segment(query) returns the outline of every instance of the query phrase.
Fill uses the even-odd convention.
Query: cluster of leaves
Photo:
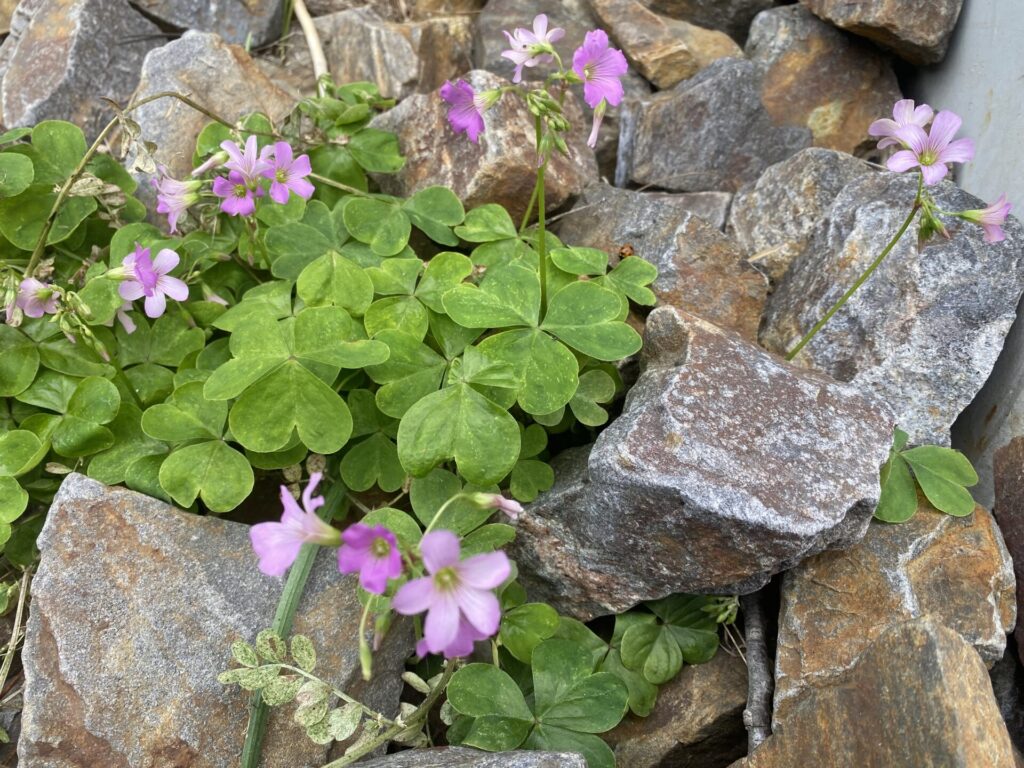
[[[940,511],[953,516],[966,516],[972,513],[976,505],[967,488],[977,484],[979,477],[969,461],[960,451],[933,445],[924,445],[906,449],[908,434],[897,428],[894,434],[894,442],[887,461],[881,469],[881,496],[874,517],[887,522],[896,523],[909,520],[919,507],[918,487],[931,506]]]

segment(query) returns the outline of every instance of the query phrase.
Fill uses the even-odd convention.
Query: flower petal
[[[943,163],[952,163],[950,162],[963,163],[969,162],[973,159],[975,152],[975,144],[973,140],[969,138],[962,138],[951,143],[938,153],[938,162]]]
[[[919,165],[918,156],[910,150],[903,150],[895,153],[888,161],[887,166],[890,171],[898,173],[904,172]]]
[[[499,602],[495,594],[489,590],[475,589],[470,587],[460,586],[454,593],[460,610],[467,620],[480,632],[488,636],[492,635],[497,632],[500,621],[501,614]]]
[[[482,589],[493,589],[499,586],[507,579],[511,569],[507,555],[503,552],[497,551],[490,553],[476,555],[466,559],[456,566],[460,582],[473,588]]]
[[[251,527],[249,533],[253,548],[259,558],[259,569],[267,575],[282,576],[292,564],[297,556],[302,543],[295,534],[280,523],[267,522],[257,524]]]
[[[164,314],[166,307],[166,299],[163,293],[156,292],[151,296],[146,296],[144,303],[144,310],[147,317],[154,319],[160,317]]]
[[[948,169],[946,165],[942,163],[935,163],[937,164],[922,166],[921,169],[925,186],[932,186],[938,183],[944,179],[948,173]]]
[[[371,556],[364,561],[360,573],[360,583],[364,590],[373,594],[382,594],[386,591],[391,569],[388,558],[375,558]]]
[[[143,287],[138,281],[131,280],[127,280],[120,283],[118,290],[120,297],[126,301],[133,301],[143,297],[145,294]]]
[[[432,574],[446,567],[458,564],[460,557],[460,545],[458,537],[452,532],[444,530],[430,532],[423,537],[420,544],[420,550],[426,570]]]
[[[165,275],[159,278],[157,282],[157,290],[174,300],[180,302],[187,301],[189,294],[188,284],[177,278]]]
[[[434,603],[435,591],[433,581],[430,577],[422,577],[410,581],[400,587],[392,599],[392,608],[399,614],[409,616],[418,614],[427,610]]]
[[[460,612],[454,593],[435,591],[434,598],[428,611],[424,623],[424,636],[427,642],[427,647],[433,653],[440,653],[453,642],[457,635],[460,622]]]
[[[180,263],[180,257],[174,250],[164,248],[160,250],[153,262],[153,267],[156,272],[161,275],[165,275],[175,268]]]
[[[929,133],[929,146],[936,151],[940,151],[950,143],[962,124],[961,118],[950,110],[943,110],[936,115],[932,123]]]

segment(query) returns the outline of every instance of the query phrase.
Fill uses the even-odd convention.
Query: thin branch
[[[748,673],[748,699],[747,706],[743,713],[743,720],[748,733],[748,754],[752,753],[771,733],[772,698],[774,685],[773,666],[768,652],[766,626],[763,601],[763,590],[751,594],[741,596],[740,600],[744,618],[746,654]]]
[[[18,645],[23,617],[31,576],[31,569],[26,569],[22,578],[11,637],[0,671],[0,690],[2,690],[9,674]]]
[[[310,52],[314,74],[319,92],[321,78],[329,74],[328,66],[322,43],[312,18],[303,0],[293,0],[293,8],[294,14],[301,28]]]

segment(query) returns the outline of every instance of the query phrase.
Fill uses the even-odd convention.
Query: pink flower
[[[307,200],[313,195],[314,187],[306,178],[312,171],[309,157],[305,154],[293,159],[293,150],[287,142],[278,142],[271,147],[266,147],[260,157],[268,166],[261,174],[271,180],[270,196],[276,203],[284,204],[288,202],[290,191]]]
[[[227,178],[219,177],[214,179],[212,188],[215,195],[222,198],[221,210],[231,216],[249,216],[255,212],[255,197],[262,196],[263,190],[259,187],[254,188],[248,183],[240,172],[232,170]]]
[[[356,523],[345,530],[342,534],[343,543],[338,554],[339,571],[344,574],[359,572],[361,586],[368,592],[375,594],[383,594],[386,590],[388,580],[396,578],[402,574],[402,560],[395,535],[384,526],[378,525],[371,527],[361,523]]]
[[[166,166],[160,166],[160,179],[150,180],[157,191],[157,212],[167,214],[170,233],[176,233],[178,220],[187,209],[199,199],[198,190],[202,182],[198,180],[184,182],[176,180],[167,174]]]
[[[468,137],[473,143],[477,143],[479,135],[485,130],[483,113],[490,105],[485,94],[477,94],[470,84],[460,79],[454,85],[448,80],[440,89],[440,95],[450,106],[448,113],[448,120],[455,133],[466,133]]]
[[[489,508],[498,510],[502,512],[513,521],[516,521],[523,510],[522,506],[514,500],[506,498],[500,494],[486,493],[481,492],[473,494],[472,500],[482,508]]]
[[[166,296],[180,302],[188,298],[189,288],[183,281],[167,274],[178,265],[180,258],[174,250],[162,249],[154,260],[150,260],[150,248],[143,248],[136,242],[136,251],[124,258],[122,270],[128,277],[119,285],[119,294],[123,300],[130,302],[145,296],[144,309],[146,315],[151,318],[161,317],[166,307]]]
[[[594,30],[587,33],[583,45],[575,51],[573,59],[573,69],[584,83],[584,99],[595,110],[592,130],[587,142],[590,147],[596,146],[598,132],[608,105],[616,106],[621,103],[624,91],[620,78],[627,73],[628,64],[622,52],[610,47],[607,34],[602,30]]]
[[[905,99],[896,102],[893,109],[893,119],[884,118],[873,122],[868,129],[869,135],[882,138],[878,145],[878,149],[900,145],[900,140],[896,138],[897,130],[909,125],[916,125],[924,129],[934,118],[934,112],[931,107],[926,104],[915,107],[915,102],[909,99]]]
[[[219,167],[229,160],[229,154],[223,150],[212,155],[200,165],[193,169],[191,174],[194,178],[202,175],[213,168]]]
[[[56,314],[58,306],[58,294],[53,285],[44,283],[34,278],[25,278],[20,282],[16,303],[17,307],[21,309],[25,315],[31,318],[39,318],[46,314]]]
[[[947,176],[949,163],[965,163],[973,158],[975,149],[973,140],[966,138],[953,141],[954,136],[962,124],[961,118],[951,111],[943,110],[936,115],[928,133],[917,124],[906,125],[895,130],[895,137],[908,148],[894,154],[887,163],[890,170],[899,173],[919,166],[926,186],[932,186]]]
[[[981,225],[985,231],[984,240],[988,243],[995,243],[1005,241],[1005,234],[1002,227],[1012,207],[1003,193],[997,201],[986,208],[982,209],[964,211],[959,215],[965,219]]]
[[[412,580],[401,587],[392,600],[393,609],[401,615],[414,615],[426,611],[423,642],[418,647],[419,652],[442,653],[449,658],[468,653],[473,641],[494,635],[498,630],[500,619],[500,605],[493,590],[504,582],[510,572],[510,564],[504,552],[483,553],[460,562],[460,545],[458,537],[450,531],[437,531],[425,534],[419,547],[428,576]]]
[[[312,496],[322,477],[321,473],[313,473],[302,495],[302,509],[285,486],[281,486],[280,492],[283,509],[283,514],[280,522],[268,522],[256,524],[250,528],[250,540],[259,560],[259,569],[267,575],[280,576],[292,565],[304,543],[314,543],[326,546],[337,546],[341,540],[339,532],[319,518],[315,511],[325,503],[323,497]]]
[[[241,175],[247,185],[255,185],[263,173],[272,166],[263,158],[258,149],[257,136],[253,135],[246,140],[244,151],[233,141],[225,141],[221,143],[221,147],[228,155],[230,159],[223,165],[230,171],[234,171]]]
[[[549,63],[554,59],[550,52],[554,43],[564,36],[565,30],[561,28],[548,29],[548,17],[544,14],[539,14],[534,19],[532,32],[524,28],[518,28],[512,33],[504,31],[511,49],[502,52],[501,56],[510,59],[516,66],[513,79],[514,84],[521,82],[523,66],[534,67],[541,63]]]

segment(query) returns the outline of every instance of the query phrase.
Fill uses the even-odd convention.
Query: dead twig
[[[771,712],[774,681],[772,660],[769,658],[763,600],[763,590],[752,594],[740,596],[740,603],[744,618],[746,654],[748,673],[748,699],[747,706],[743,713],[744,724],[748,732],[748,754],[752,753],[771,733]]]

